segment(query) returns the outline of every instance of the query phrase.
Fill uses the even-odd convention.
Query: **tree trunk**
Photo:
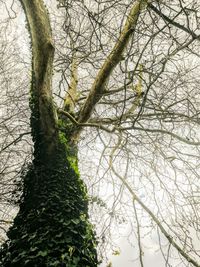
[[[31,267],[50,266],[81,266],[97,266],[96,244],[92,226],[88,220],[88,203],[86,186],[80,178],[78,169],[77,148],[72,140],[74,129],[70,122],[57,121],[56,114],[52,100],[51,86],[52,74],[52,66],[54,54],[54,48],[52,42],[50,25],[48,15],[42,0],[21,0],[22,5],[26,15],[31,38],[32,50],[32,79],[30,104],[31,112],[31,126],[34,145],[34,159],[23,176],[23,193],[20,202],[20,209],[8,234],[9,240],[5,243],[1,253],[1,266],[8,267],[14,266],[19,267],[27,266]],[[59,132],[58,128],[58,124],[65,124],[65,133]]]

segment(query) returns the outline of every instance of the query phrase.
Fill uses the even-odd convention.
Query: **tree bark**
[[[51,150],[53,151],[55,148],[57,135],[55,111],[52,100],[51,84],[52,80],[52,73],[54,53],[54,48],[52,40],[50,23],[49,21],[48,14],[45,8],[43,1],[37,0],[33,1],[21,0],[22,5],[24,9],[26,16],[31,39],[32,53],[32,67],[31,104],[32,113],[31,120],[32,132],[34,141],[41,141],[42,138],[43,147],[44,151],[51,156]]]
[[[86,186],[80,178],[78,169],[77,148],[71,141],[71,137],[73,134],[73,128],[70,122],[57,121],[56,114],[52,99],[51,87],[54,50],[51,34],[51,30],[47,11],[42,0],[20,0],[25,12],[31,38],[32,54],[32,76],[30,106],[31,110],[31,128],[34,145],[34,160],[27,168],[22,175],[23,183],[23,190],[20,202],[20,208],[13,225],[9,230],[8,235],[8,240],[4,245],[0,255],[0,260],[1,266],[7,267],[40,266],[89,266],[93,267],[97,265],[96,243],[93,228],[88,219],[88,202]],[[58,124],[65,124],[65,134],[58,131]]]

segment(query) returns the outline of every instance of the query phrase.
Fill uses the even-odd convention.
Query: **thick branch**
[[[132,7],[118,41],[105,61],[96,78],[93,84],[90,92],[80,113],[79,122],[82,123],[86,122],[90,117],[92,113],[95,106],[102,96],[105,90],[106,83],[108,82],[109,77],[114,69],[120,61],[124,50],[128,43],[130,36],[134,33],[138,18],[141,10],[145,8],[147,4],[147,0],[140,0],[142,1],[137,0]]]
[[[32,54],[33,57],[32,62],[32,96],[31,103],[38,112],[38,116],[36,119],[36,113],[35,115],[32,107],[32,114],[36,122],[37,119],[38,127],[37,132],[39,131],[43,136],[44,141],[49,144],[49,148],[53,143],[56,130],[56,125],[55,112],[52,100],[51,84],[52,78],[52,73],[54,53],[54,48],[52,42],[51,29],[47,11],[44,4],[42,0],[20,0],[24,9],[27,19],[29,30],[31,36]],[[34,136],[34,128],[32,124],[33,138]]]
[[[112,133],[118,128],[114,126],[113,127],[112,129],[108,129],[110,128],[104,126],[101,124],[89,122],[83,123],[78,122],[71,114],[61,109],[58,109],[58,113],[65,115],[73,124],[77,126],[77,128],[87,127],[91,127],[103,130],[107,132]],[[75,138],[75,141],[77,137],[76,133],[77,133],[76,131],[73,137],[74,140]]]
[[[74,113],[75,109],[75,105],[77,101],[78,95],[77,89],[78,81],[78,65],[76,55],[77,54],[73,51],[72,59],[71,72],[71,79],[68,90],[67,91],[64,102],[63,109],[67,111],[68,110],[73,113]]]

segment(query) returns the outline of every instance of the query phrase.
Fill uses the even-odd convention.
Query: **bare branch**
[[[160,230],[166,238],[171,245],[175,248],[176,248],[179,253],[190,263],[191,263],[196,267],[200,267],[200,264],[190,257],[187,252],[184,251],[176,242],[169,234],[157,217],[154,214],[143,202],[137,195],[124,177],[121,176],[115,169],[113,165],[113,158],[116,150],[117,150],[121,143],[121,136],[120,136],[117,144],[113,149],[110,155],[110,158],[109,165],[115,176],[119,178],[119,179],[124,185],[132,196],[133,197],[133,201],[136,201],[146,212],[156,224]]]
[[[148,6],[151,9],[162,18],[170,24],[188,33],[195,39],[199,39],[199,35],[198,35],[194,32],[191,30],[187,28],[183,25],[180,24],[173,19],[171,19],[167,16],[160,11],[162,10],[157,9],[153,4],[149,3]]]

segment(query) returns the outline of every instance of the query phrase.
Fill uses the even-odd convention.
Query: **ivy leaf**
[[[38,252],[37,256],[42,256],[43,257],[47,256],[48,252],[49,251],[42,251]]]
[[[78,219],[72,219],[71,221],[76,225],[81,221]]]

